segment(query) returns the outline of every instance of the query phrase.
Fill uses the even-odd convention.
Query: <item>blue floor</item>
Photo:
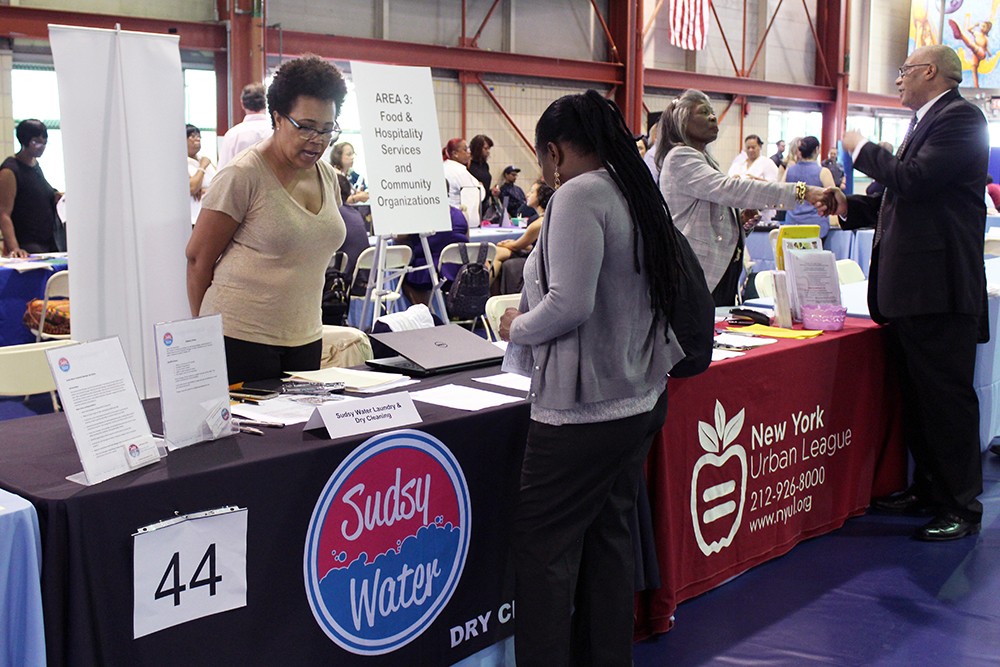
[[[673,631],[634,646],[635,666],[755,665],[920,666],[1000,665],[1000,456],[984,454],[984,526],[980,535],[949,543],[930,544],[913,540],[909,536],[925,519],[870,514],[853,519],[837,532],[802,543],[785,556],[755,568],[723,586],[679,606]]]

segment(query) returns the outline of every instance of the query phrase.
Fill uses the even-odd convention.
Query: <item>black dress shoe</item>
[[[883,512],[916,516],[925,516],[933,513],[935,508],[931,502],[911,490],[911,488],[888,496],[872,499],[871,507]]]
[[[966,520],[950,512],[946,512],[937,516],[931,521],[916,531],[913,537],[918,540],[925,541],[946,541],[960,539],[969,535],[974,535],[980,531],[980,522]]]
[[[1000,444],[994,444],[990,445],[989,450],[994,454],[1000,456]]]

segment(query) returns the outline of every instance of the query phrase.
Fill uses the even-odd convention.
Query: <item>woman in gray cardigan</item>
[[[667,371],[684,355],[674,336],[667,337],[666,323],[678,271],[678,249],[684,238],[671,229],[669,215],[617,107],[594,91],[560,98],[546,110],[536,125],[536,151],[545,181],[554,188],[536,248],[526,260],[520,309],[509,309],[501,319],[500,336],[510,341],[508,367],[517,349],[525,353],[520,371],[531,376],[531,416],[512,536],[516,581],[517,626],[515,648],[518,667],[582,664],[631,665],[633,618],[633,552],[627,518],[634,506],[641,467],[654,434],[660,430],[665,416]]]
[[[687,238],[700,261],[717,306],[727,306],[735,303],[742,263],[744,231],[734,207],[753,209],[793,208],[804,201],[813,204],[822,201],[823,189],[802,183],[773,183],[725,176],[712,156],[707,153],[707,145],[718,137],[719,130],[716,116],[708,97],[699,90],[687,90],[667,106],[659,121],[656,162],[661,168],[659,186],[677,227]]]

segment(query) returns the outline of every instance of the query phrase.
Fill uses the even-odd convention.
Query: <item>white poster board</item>
[[[366,149],[367,179],[374,230],[379,236],[425,232],[449,231],[451,227],[434,92],[429,68],[395,66],[352,61],[351,68],[359,112],[362,138]]]
[[[160,457],[117,337],[47,350],[46,355],[83,468],[83,475],[69,476],[70,480],[89,486],[159,461]]]
[[[221,315],[216,315],[156,324],[155,330],[156,347],[164,438],[170,450],[235,434],[238,430],[231,416]]]
[[[185,283],[186,263],[184,251],[190,230],[183,82],[177,36],[50,25],[50,41],[58,81],[67,188],[73,195],[73,221],[67,228],[72,270],[73,334],[80,341],[119,336],[140,396],[149,398],[157,394],[154,323],[189,317]]]

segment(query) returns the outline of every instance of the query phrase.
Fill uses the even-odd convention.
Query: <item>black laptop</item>
[[[503,350],[472,332],[456,324],[446,325],[396,332],[369,334],[375,339],[401,356],[373,359],[366,362],[369,367],[380,370],[422,377],[477,367],[501,364],[504,354]]]

